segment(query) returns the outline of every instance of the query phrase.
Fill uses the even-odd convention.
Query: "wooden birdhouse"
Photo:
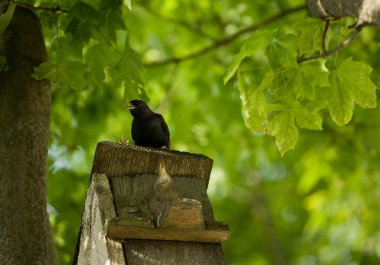
[[[119,144],[108,142],[99,142],[96,149],[90,183],[87,193],[75,258],[74,264],[122,264],[135,265],[156,264],[195,265],[226,264],[222,250],[221,243],[227,239],[229,232],[228,226],[214,220],[213,211],[207,193],[207,188],[212,165],[212,160],[206,156],[182,152],[147,148],[126,144]]]

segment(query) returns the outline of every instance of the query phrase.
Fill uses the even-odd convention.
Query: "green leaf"
[[[339,83],[346,87],[346,89],[352,93],[354,99],[357,104],[364,108],[376,108],[376,85],[370,80],[369,76],[372,71],[371,67],[365,63],[353,61],[352,58],[349,58],[341,64],[337,70],[337,76],[339,80]]]
[[[288,34],[283,31],[279,31],[281,32],[277,32],[273,38],[266,47],[265,53],[268,59],[269,63],[273,69],[279,69],[284,67],[295,66],[297,65],[297,59],[296,61],[297,55],[296,50],[294,45],[295,41],[295,38],[293,34]]]
[[[276,144],[282,156],[289,150],[294,149],[296,143],[298,138],[298,130],[295,124],[295,118],[296,116],[294,110],[288,109],[276,115],[268,124],[268,133],[276,138]]]
[[[246,52],[243,48],[242,48],[240,52],[235,57],[233,61],[229,67],[228,66],[227,72],[223,79],[224,84],[226,84],[236,73],[241,63],[246,57],[250,56],[253,52],[253,51]],[[244,45],[243,46],[244,48]]]
[[[296,120],[299,127],[314,130],[322,130],[322,119],[320,115],[318,113],[310,112],[305,108],[303,108],[299,111],[297,111],[297,115]]]
[[[264,90],[270,88],[271,85],[275,77],[274,73],[272,72],[274,71],[268,71],[265,75],[260,84],[258,88],[256,89],[260,90]]]
[[[89,4],[82,1],[79,1],[75,3],[75,4],[69,11],[68,13],[70,17],[75,17],[81,20],[85,21],[87,20],[92,22],[95,24],[97,23],[99,18],[99,14],[97,10]]]
[[[348,123],[352,118],[355,102],[365,108],[371,108],[376,107],[376,85],[369,79],[369,75],[372,70],[369,66],[363,63],[353,61],[352,58],[348,58],[335,70],[330,74],[330,87],[324,89],[325,93],[325,97],[329,99],[329,103],[328,108],[335,123],[342,126]]]
[[[55,82],[59,83],[63,86],[68,87],[73,87],[79,89],[85,86],[85,76],[89,70],[85,65],[77,61],[64,61],[59,64],[53,64],[50,62],[45,62],[34,68],[34,73],[31,74],[32,77],[37,80],[48,79]]]
[[[80,41],[74,40],[70,34],[69,36],[59,37],[54,40],[52,44],[52,49],[55,51],[57,58],[58,61],[68,60],[75,59],[73,58],[80,60],[82,59],[83,45]]]
[[[92,22],[88,20],[80,20],[76,18],[73,18],[65,30],[72,35],[73,41],[79,43],[78,47],[79,46],[82,46],[92,38],[92,36],[93,22]]]
[[[62,65],[58,65],[59,69],[58,67],[59,72],[58,73],[63,80],[59,80],[63,82],[62,83],[72,87],[76,89],[82,89],[86,84],[85,80],[85,76],[89,70],[86,65],[80,62],[76,61],[65,61]]]
[[[107,13],[105,21],[106,28],[105,26],[106,33],[112,41],[112,42],[116,43],[116,38],[117,33],[116,30],[126,30],[127,28],[123,19],[121,12],[118,10],[109,10]]]
[[[91,71],[90,75],[94,82],[99,84],[103,82],[105,77],[105,71],[104,73],[105,68],[109,67],[114,68],[116,65],[120,57],[120,53],[111,46],[103,43],[102,44],[98,44],[91,46],[88,50],[86,54],[85,63],[90,67]]]
[[[267,44],[269,39],[271,35],[271,31],[260,31],[254,33],[243,45],[231,64],[228,68],[225,76],[223,79],[224,84],[226,84],[236,73],[240,65],[244,59],[253,55],[260,50]]]
[[[126,91],[127,90],[135,92],[138,91],[139,93],[144,94],[143,87],[143,82],[140,75],[143,68],[140,59],[136,53],[131,49],[129,42],[129,36],[126,34],[123,53],[120,59],[117,63],[117,66],[120,71],[121,76],[124,78]]]
[[[312,53],[321,49],[322,36],[324,25],[324,21],[320,19],[308,17],[304,20],[298,22],[291,27],[299,32],[299,39],[297,43],[299,52],[302,54],[305,53]]]
[[[262,90],[255,90],[250,96],[247,101],[243,102],[243,116],[245,120],[247,127],[254,131],[261,132],[265,132],[266,121],[265,102],[265,96]]]
[[[292,67],[284,67],[286,68],[277,69],[273,70],[274,74],[272,83],[270,87],[271,94],[273,94],[273,100],[280,98],[287,97],[291,96],[294,97],[293,92],[293,88],[291,82],[292,77],[293,79],[294,72],[293,74],[294,68]]]
[[[273,80],[274,76],[273,71],[268,71],[259,86],[251,86],[247,88],[243,80],[242,74],[239,71],[238,76],[238,85],[242,102],[242,110],[243,116],[246,126],[252,130],[257,132],[261,132],[265,133],[266,131],[267,115],[268,111],[266,109],[266,101],[264,91],[269,88]]]
[[[300,64],[296,67],[289,73],[291,74],[289,82],[289,86],[291,86],[295,93],[297,99],[301,99],[314,100],[315,96],[315,90],[320,88],[322,86],[328,86],[328,72],[323,70],[319,62],[312,62],[308,63]]]
[[[132,5],[131,0],[123,0],[123,4],[130,10],[132,10]]]
[[[3,35],[4,32],[12,18],[16,5],[17,4],[11,3],[13,4],[9,4],[7,9],[6,12],[0,15],[0,36]]]
[[[272,90],[276,95],[278,97],[294,97],[301,100],[307,100],[312,101],[315,97],[315,91],[319,89],[322,86],[328,86],[328,72],[324,70],[319,62],[312,62],[294,66],[286,67],[280,69],[276,69],[274,79],[273,78]]]
[[[328,108],[332,118],[337,125],[342,126],[346,124],[351,120],[353,112],[354,106],[354,100],[351,93],[346,88],[340,81],[335,70],[330,76],[330,81],[331,87],[323,87],[324,95],[328,100]]]
[[[54,77],[57,75],[56,70],[57,72],[57,67],[56,65],[49,62],[45,62],[36,67],[34,67],[34,71],[31,75],[34,79],[38,80],[49,79],[49,80],[54,79]]]

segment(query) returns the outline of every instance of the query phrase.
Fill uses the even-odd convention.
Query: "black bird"
[[[131,130],[132,138],[136,145],[148,147],[161,148],[170,148],[170,135],[168,127],[162,115],[151,111],[147,104],[141,100],[132,100],[125,107],[129,109],[133,117],[132,127]]]

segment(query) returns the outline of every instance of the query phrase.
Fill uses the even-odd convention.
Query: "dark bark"
[[[56,264],[56,257],[53,239],[49,224],[47,209],[47,178],[46,165],[49,131],[51,96],[50,85],[48,81],[37,81],[30,77],[34,68],[47,59],[47,55],[41,25],[37,16],[31,11],[24,8],[17,7],[13,17],[7,29],[1,39],[1,52],[6,58],[9,70],[0,76],[0,234],[0,258],[1,264]]]

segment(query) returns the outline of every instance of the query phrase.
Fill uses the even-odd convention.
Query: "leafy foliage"
[[[206,154],[215,160],[209,191],[217,219],[226,221],[231,227],[231,237],[223,246],[229,264],[379,264],[380,228],[377,221],[380,190],[379,152],[380,112],[377,107],[376,88],[380,82],[378,55],[380,39],[377,28],[365,28],[357,40],[334,56],[298,64],[297,57],[320,53],[324,22],[307,16],[303,10],[283,16],[258,30],[250,31],[231,42],[226,43],[190,60],[152,67],[151,63],[170,58],[186,56],[267,18],[280,13],[305,1],[231,1],[156,1],[56,0],[55,4],[60,5],[67,13],[38,12],[43,24],[50,59],[35,69],[35,79],[49,78],[53,84],[51,138],[49,150],[49,199],[51,219],[62,264],[69,264],[73,254],[96,142],[102,139],[119,141],[123,132],[129,140],[131,117],[121,106],[132,98],[150,99],[150,106],[163,114],[169,125],[174,149]],[[325,42],[332,49],[353,32],[348,27],[353,21],[347,18],[332,23]],[[25,0],[25,3],[47,6],[52,4]],[[265,134],[274,136],[275,142]]]
[[[326,60],[321,62],[301,63],[297,62],[297,57],[302,53],[315,51],[320,35],[314,33],[321,31],[321,21],[308,19],[306,24],[301,27],[299,23],[271,33],[258,33],[258,37],[253,36],[245,42],[240,51],[227,71],[224,81],[226,83],[238,72],[240,66],[245,58],[252,58],[252,63],[259,63],[254,57],[256,53],[262,54],[264,49],[264,64],[267,71],[261,82],[255,85],[250,80],[250,75],[255,74],[255,70],[248,72],[244,70],[244,74],[236,75],[244,80],[238,82],[242,94],[243,102],[249,101],[252,103],[243,105],[243,112],[250,113],[244,117],[248,125],[252,130],[263,131],[271,135],[275,136],[277,145],[282,155],[287,151],[294,148],[298,137],[298,128],[317,130],[322,130],[322,119],[319,113],[324,109],[328,109],[335,123],[340,126],[346,125],[352,118],[355,103],[364,108],[371,108],[376,107],[376,86],[369,78],[372,68],[367,64],[360,62],[355,62],[350,57],[339,65],[335,62],[331,62],[331,68],[324,64]]]

